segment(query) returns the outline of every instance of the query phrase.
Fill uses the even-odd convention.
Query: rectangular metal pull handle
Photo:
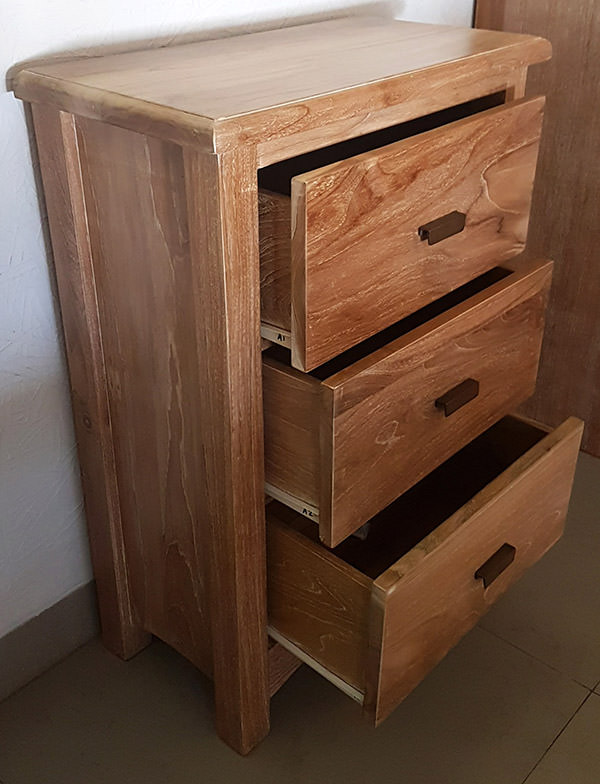
[[[419,236],[422,241],[427,240],[429,245],[435,244],[446,238],[461,232],[465,228],[466,214],[458,211],[453,211],[423,225],[418,228],[418,232]]]
[[[482,579],[485,589],[513,562],[516,552],[516,548],[508,543],[504,543],[475,573],[475,579]]]
[[[435,407],[443,409],[446,418],[479,395],[479,382],[473,379],[469,378],[457,385],[440,397],[435,400]]]

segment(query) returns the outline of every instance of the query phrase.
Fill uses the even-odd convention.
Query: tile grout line
[[[482,630],[493,636],[497,639],[507,644],[537,662],[557,673],[565,677],[574,683],[590,692],[594,691],[600,685],[600,681],[595,687],[590,687],[586,685],[557,667],[547,662],[543,659],[535,655],[494,631],[488,629],[484,626],[479,625],[476,627]]]
[[[588,693],[574,712],[569,718],[531,769],[521,784],[526,784],[526,783],[544,758],[552,748],[568,727],[585,704],[589,699],[593,692],[588,689]]]

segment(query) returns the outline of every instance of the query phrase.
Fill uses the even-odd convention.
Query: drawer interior
[[[445,521],[449,517],[547,435],[547,431],[542,425],[510,416],[506,416],[441,465],[372,519],[356,536],[352,536],[328,552],[371,579],[375,579]],[[308,519],[278,505],[281,514],[285,514],[286,523],[315,543],[319,543],[318,526]]]
[[[470,116],[505,103],[506,91],[500,91],[495,93],[453,106],[421,117],[331,145],[313,150],[304,154],[280,161],[258,170],[258,185],[260,189],[267,190],[289,196],[291,192],[291,179],[299,174],[370,151]]]

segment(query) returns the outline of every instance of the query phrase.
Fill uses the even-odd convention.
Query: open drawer
[[[263,385],[265,436],[265,489],[269,495],[319,522],[321,539],[329,546],[335,546],[469,441],[525,400],[534,390],[543,331],[545,304],[551,277],[551,261],[520,264],[518,269],[494,269],[307,375],[289,366],[287,352],[273,348],[263,353]]]
[[[365,541],[353,537],[331,552],[317,542],[316,525],[276,502],[268,504],[268,592],[270,635],[359,701],[376,724],[387,716],[460,639],[516,579],[548,550],[563,530],[583,424],[573,417],[551,432],[531,421],[506,417],[472,442],[371,521]]]
[[[261,257],[261,335],[292,349],[292,365],[306,372],[521,251],[525,244],[544,104],[543,97],[504,104],[416,135],[292,176],[299,166],[310,166],[309,155],[276,164],[259,177],[259,226]],[[316,160],[330,160],[323,150],[312,154]]]

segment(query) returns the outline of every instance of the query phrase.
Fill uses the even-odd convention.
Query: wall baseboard
[[[0,701],[19,689],[99,633],[99,624],[95,590],[95,583],[92,581],[82,586],[34,618],[0,638]]]

